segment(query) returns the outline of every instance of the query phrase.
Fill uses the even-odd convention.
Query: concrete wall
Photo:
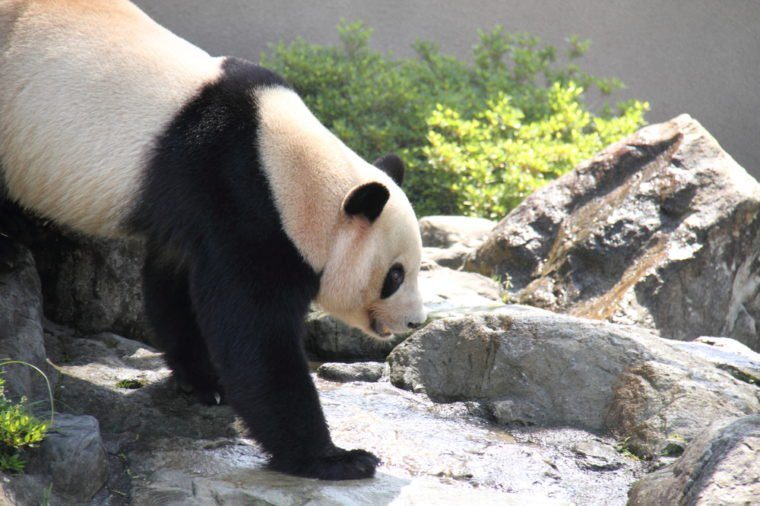
[[[584,69],[596,75],[620,77],[629,88],[618,96],[648,99],[653,107],[647,118],[654,123],[686,111],[700,121],[741,164],[760,180],[760,0],[636,0],[535,0],[531,1],[505,0],[450,1],[436,0],[294,0],[286,1],[242,0],[138,0],[139,4],[162,24],[214,54],[229,54],[256,60],[269,42],[301,36],[311,42],[332,43],[338,40],[334,28],[342,16],[349,20],[362,20],[375,29],[374,47],[403,55],[410,54],[409,45],[417,38],[437,41],[446,52],[465,57],[476,39],[476,29],[501,24],[511,31],[529,31],[558,46],[571,33],[593,40],[591,49],[582,62]]]

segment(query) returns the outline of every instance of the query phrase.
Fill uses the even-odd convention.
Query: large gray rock
[[[143,245],[138,241],[99,241],[71,235],[64,235],[52,230],[44,230],[35,242],[33,250],[42,282],[46,316],[59,323],[71,326],[85,333],[111,331],[139,339],[146,339],[151,334],[143,309],[141,271],[144,254]]]
[[[109,494],[104,488],[109,476],[109,464],[105,447],[102,440],[97,420],[91,416],[75,416],[67,414],[57,414],[53,425],[38,449],[25,455],[31,458],[22,474],[6,475],[0,485],[0,504],[9,504],[23,506],[41,504],[53,504],[63,506],[74,506],[86,504],[104,504]]]
[[[673,434],[688,441],[714,421],[727,417],[760,412],[760,390],[755,386],[737,379],[709,362],[678,349],[644,330],[565,316],[525,306],[508,306],[494,312],[438,320],[417,332],[393,351],[388,359],[392,384],[417,392],[424,392],[434,400],[445,402],[470,400],[482,402],[500,423],[548,426],[566,426],[612,432],[640,456],[651,458],[659,456]]]
[[[17,257],[13,262],[13,268],[0,273],[0,363],[10,360],[26,362],[39,368],[47,374],[54,385],[55,371],[47,366],[42,323],[42,298],[39,281],[32,256],[27,250],[20,247],[16,251]],[[7,393],[14,397],[25,396],[33,400],[47,398],[47,389],[43,380],[35,371],[25,365],[15,364],[2,367],[3,378],[6,382]]]
[[[698,122],[684,114],[669,122],[650,126],[606,149],[602,153],[532,195],[510,213],[467,261],[464,268],[510,280],[512,295],[520,302],[576,315],[648,327],[669,338],[688,340],[704,334],[732,337],[760,351],[760,185],[728,155]]]
[[[696,438],[678,461],[645,477],[634,485],[629,494],[631,506],[658,506],[668,504],[709,505],[744,505],[757,504],[760,499],[760,463],[758,459],[760,452],[760,414],[718,422]]]
[[[91,416],[77,416],[59,413],[54,424],[42,444],[40,459],[52,478],[52,492],[74,504],[88,502],[105,485],[109,472],[106,452],[101,436],[98,421]]]

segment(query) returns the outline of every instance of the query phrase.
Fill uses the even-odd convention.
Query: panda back
[[[119,234],[124,219],[134,204],[153,144],[179,110],[205,85],[220,76],[220,61],[158,25],[130,2],[119,0],[70,0],[54,2],[39,0],[22,2],[13,1],[0,3],[0,85],[0,161],[9,197],[42,216],[85,233],[110,236]]]

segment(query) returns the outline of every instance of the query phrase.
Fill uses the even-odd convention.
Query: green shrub
[[[0,368],[13,364],[20,364],[31,368],[42,375],[47,385],[51,406],[51,416],[49,421],[42,421],[33,414],[25,396],[16,403],[5,396],[5,381],[0,375],[0,472],[22,472],[26,464],[22,457],[24,450],[36,447],[45,437],[48,429],[53,423],[52,391],[47,378],[41,370],[30,364],[20,361],[6,361],[0,363]]]
[[[579,163],[643,124],[644,104],[636,102],[625,108],[620,116],[609,118],[594,117],[578,102],[583,89],[572,83],[565,85],[555,82],[550,89],[550,110],[545,116],[531,122],[525,122],[525,113],[513,105],[508,95],[500,95],[470,119],[464,119],[455,110],[438,106],[429,119],[428,145],[422,150],[429,163],[422,168],[436,183],[438,190],[448,192],[447,201],[457,213],[499,219],[540,186],[572,169]]]
[[[338,26],[339,46],[310,45],[302,39],[289,43],[279,42],[261,57],[261,63],[287,77],[319,119],[360,155],[371,160],[390,151],[397,151],[408,165],[406,190],[419,214],[463,214],[500,217],[534,189],[570,169],[582,159],[641,126],[647,104],[636,101],[619,104],[616,112],[605,106],[597,116],[585,104],[586,89],[605,96],[623,86],[618,79],[600,79],[583,72],[576,62],[588,49],[590,42],[571,37],[561,57],[557,48],[542,43],[539,38],[526,34],[509,34],[500,27],[479,33],[479,43],[474,46],[472,64],[443,54],[436,45],[426,41],[413,44],[416,58],[397,58],[369,49],[372,30],[359,23],[341,22]]]

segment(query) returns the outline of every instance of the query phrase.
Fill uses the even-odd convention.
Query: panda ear
[[[374,165],[391,177],[398,186],[402,185],[404,177],[405,167],[403,161],[394,153],[390,153],[374,161]]]
[[[390,196],[388,189],[379,182],[371,182],[354,187],[345,198],[342,205],[344,212],[350,216],[364,216],[371,224],[380,215]]]

